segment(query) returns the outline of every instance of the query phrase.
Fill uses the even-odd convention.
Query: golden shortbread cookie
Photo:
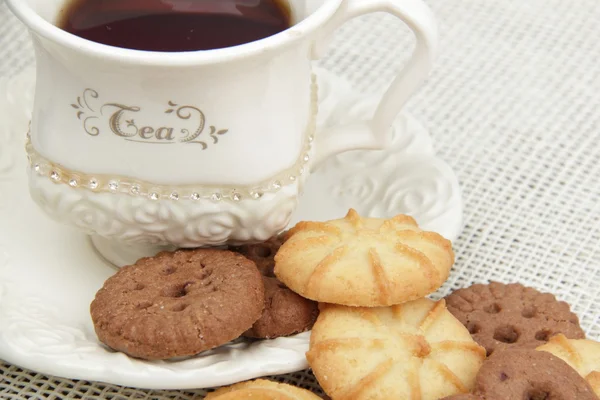
[[[234,400],[241,399],[264,400],[321,400],[321,398],[307,390],[289,385],[262,379],[239,383],[232,386],[221,388],[214,392],[208,394],[205,398],[207,400]]]
[[[326,222],[299,222],[286,236],[286,241],[275,256],[275,275],[289,288],[302,296],[316,301],[353,306],[375,307],[393,305],[420,298],[438,289],[447,278],[454,259],[451,243],[437,233],[421,231],[412,217],[400,215],[390,219],[362,218],[352,208],[345,218]]]
[[[472,389],[477,373],[486,356],[485,349],[474,342],[468,331],[447,309],[443,300],[436,302],[425,298],[390,307],[372,308],[347,307],[338,305],[321,304],[321,313],[313,327],[307,359],[324,391],[335,400],[393,400],[408,399],[433,400],[460,393],[466,393]]]
[[[548,343],[537,348],[537,350],[549,352],[563,360],[578,372],[590,385],[598,397],[600,397],[600,343],[595,341],[584,339],[569,339],[565,336],[560,334],[552,337]]]

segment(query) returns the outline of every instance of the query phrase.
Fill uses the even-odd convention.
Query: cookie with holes
[[[243,399],[266,400],[320,400],[321,398],[307,390],[290,385],[262,379],[258,379],[253,381],[242,382],[231,386],[222,388],[208,394],[205,399],[208,400],[236,400]]]
[[[421,231],[412,217],[401,215],[389,219],[363,218],[355,210],[350,210],[345,218],[326,222],[301,222],[288,232],[286,241],[275,256],[275,275],[289,288],[302,296],[316,301],[353,306],[374,307],[398,304],[422,297],[438,289],[447,278],[454,259],[451,243],[437,233]]]
[[[436,302],[426,298],[389,307],[367,308],[320,304],[321,313],[312,331],[307,359],[314,373],[325,392],[335,400],[386,399],[408,399],[435,400],[445,396],[469,392],[473,387],[476,375],[485,358],[485,350],[474,342],[466,328],[447,310],[443,300]]]
[[[194,355],[236,339],[260,318],[264,304],[264,286],[261,275],[252,261],[234,252],[210,249],[163,252],[154,257],[140,259],[136,264],[122,268],[106,282],[98,292],[90,307],[91,315],[98,338],[109,347],[137,358],[153,360]]]
[[[239,253],[245,256],[254,262],[264,277],[274,277],[274,267],[275,263],[274,258],[284,241],[284,234],[274,237],[264,242],[248,244],[240,246],[232,247],[231,250]]]
[[[242,335],[250,338],[269,339],[273,339],[278,337],[287,336],[307,331],[311,329],[318,315],[318,306],[316,302],[304,298],[290,290],[277,279],[269,277],[263,277],[265,289],[265,307],[261,317],[251,328]]]
[[[473,393],[478,399],[487,400],[524,399],[529,400],[547,399],[566,400],[598,400],[589,384],[577,372],[561,359],[547,352],[521,348],[496,352],[485,361],[477,376]]]
[[[579,324],[578,316],[572,313],[568,304],[557,300],[552,294],[540,292],[532,288],[515,283],[507,284],[493,282],[489,284],[476,284],[464,289],[460,289],[447,296],[448,310],[464,324],[477,342],[485,347],[488,355],[498,350],[513,348],[534,348],[547,342],[552,336],[561,333],[570,338],[577,339],[584,338],[584,333]]]
[[[271,339],[303,332],[311,329],[318,314],[318,308],[317,303],[300,296],[287,288],[284,284],[274,277],[273,269],[275,263],[274,258],[284,241],[284,234],[262,243],[249,244],[232,248],[232,250],[244,255],[255,263],[263,276],[263,280],[265,287],[265,307],[261,317],[243,336],[251,338]]]
[[[598,397],[600,397],[600,342],[584,339],[567,339],[564,335],[560,334],[552,337],[548,343],[537,348],[537,350],[551,353],[565,361],[579,373],[590,385]]]

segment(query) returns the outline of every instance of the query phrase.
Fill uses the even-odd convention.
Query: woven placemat
[[[455,244],[457,262],[451,277],[438,295],[444,295],[451,289],[493,279],[507,282],[518,281],[555,294],[572,305],[590,338],[600,339],[600,161],[600,28],[600,5],[597,0],[428,0],[440,23],[441,51],[432,78],[407,108],[431,130],[437,152],[457,171],[464,191],[466,228]],[[377,13],[348,23],[338,32],[329,57],[321,62],[324,67],[347,78],[363,93],[380,93],[389,82],[395,70],[402,65],[412,47],[412,40],[406,28],[392,18]],[[147,391],[102,384],[48,377],[0,362],[0,398],[8,399],[201,399],[205,391]],[[23,29],[0,4],[0,75],[13,75],[33,61],[30,44]],[[318,391],[318,386],[310,373],[306,371],[276,378]]]

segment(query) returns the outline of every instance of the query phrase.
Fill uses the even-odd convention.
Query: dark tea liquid
[[[229,47],[262,39],[282,31],[290,27],[290,14],[288,6],[280,0],[71,0],[65,7],[60,16],[58,26],[66,31],[85,39],[112,46],[130,49],[167,52],[206,50]]]

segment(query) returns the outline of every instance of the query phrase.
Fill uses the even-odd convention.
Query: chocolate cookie
[[[571,312],[568,303],[557,301],[552,294],[542,293],[532,288],[526,287],[520,284],[505,284],[493,282],[488,285],[477,284],[467,288],[458,290],[446,297],[448,310],[464,324],[477,342],[486,348],[487,354],[491,355],[496,349],[518,348],[534,348],[545,343],[554,335],[561,333],[570,338],[584,338],[584,333],[579,324],[577,316]]]
[[[572,368],[565,362],[549,353],[527,349],[513,349],[509,350],[496,352],[486,360],[477,375],[473,399],[496,400],[516,399],[539,400],[598,400],[589,384]]]
[[[253,325],[251,329],[245,332],[242,336],[253,338],[262,338],[271,339],[283,336],[287,336],[306,331],[311,329],[318,315],[318,307],[317,303],[302,297],[288,289],[285,285],[275,278],[265,277],[263,279],[265,290],[265,307],[261,318]]]
[[[274,277],[274,266],[275,264],[274,257],[284,241],[284,233],[279,236],[262,243],[250,244],[231,248],[232,251],[238,252],[254,262],[263,276],[270,277]]]
[[[318,307],[317,303],[302,297],[290,290],[274,276],[273,272],[275,263],[274,257],[285,240],[285,233],[284,233],[263,243],[250,244],[232,248],[232,250],[238,252],[254,262],[264,277],[265,293],[265,306],[262,317],[242,336],[253,338],[271,339],[311,330],[318,314]]]
[[[155,257],[141,259],[135,265],[124,267],[107,280],[91,305],[91,314],[95,329],[100,341],[112,348],[138,358],[153,360],[193,355],[226,343],[237,338],[254,324],[261,315],[264,304],[264,286],[260,274],[253,263],[243,256],[229,251],[208,249],[161,252]]]

